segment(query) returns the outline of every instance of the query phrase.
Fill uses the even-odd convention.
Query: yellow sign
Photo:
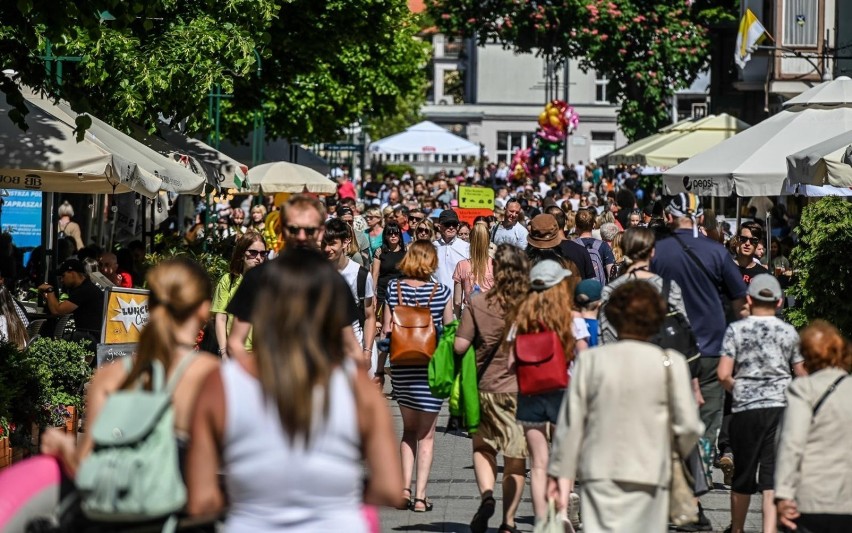
[[[490,188],[480,187],[471,187],[463,186],[459,188],[459,208],[482,209],[494,209],[494,190]]]
[[[146,290],[111,287],[106,290],[106,314],[101,338],[103,344],[115,344],[134,343],[138,342],[141,330],[148,321],[148,302],[149,292]]]

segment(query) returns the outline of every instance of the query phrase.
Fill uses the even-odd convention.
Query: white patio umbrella
[[[185,192],[202,188],[204,180],[179,164],[136,141],[94,117],[92,123],[81,142],[76,141],[76,114],[65,104],[56,104],[36,94],[25,94],[26,104],[30,112],[26,117],[29,128],[25,132],[7,118],[0,120],[0,187],[55,192],[102,194],[134,191],[151,198],[155,197],[160,189]],[[0,115],[6,115],[12,106],[0,101]]]
[[[852,129],[852,79],[841,77],[812,88],[791,100],[783,111],[664,172],[664,184],[668,194],[690,191],[699,195],[722,196],[772,196],[786,194],[787,156],[829,139]]]
[[[369,149],[371,153],[380,154],[429,154],[475,156],[480,156],[480,146],[461,137],[453,134],[447,130],[430,121],[424,121],[408,128],[403,132],[381,139],[370,144]]]
[[[787,157],[788,179],[791,186],[802,185],[821,186],[828,185],[847,188],[852,187],[852,131],[847,131],[837,136],[806,148]]]
[[[338,186],[331,180],[314,170],[306,166],[280,161],[256,166],[250,169],[247,177],[253,193],[301,193],[306,192],[316,194],[335,194]]]

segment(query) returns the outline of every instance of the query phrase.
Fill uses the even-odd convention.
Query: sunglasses
[[[380,219],[381,217],[377,215],[367,215],[366,218],[369,219]]]
[[[458,223],[454,222],[449,222],[445,223],[442,223],[441,226],[447,229],[457,229],[459,225]]]
[[[292,235],[299,235],[300,231],[304,231],[307,238],[312,238],[319,229],[318,227],[304,227],[288,225],[286,227],[287,232]]]
[[[248,249],[245,253],[248,258],[252,259],[257,258],[259,255],[261,259],[265,259],[268,257],[269,251],[265,250],[261,251],[262,250],[256,250]]]
[[[401,235],[401,231],[395,230],[389,230],[387,233],[388,236],[399,236]]]
[[[420,228],[416,230],[417,235],[418,234],[429,234],[431,233],[429,229],[427,228]]]
[[[756,237],[751,237],[739,236],[738,238],[740,242],[740,243],[749,242],[753,245],[757,245],[760,241],[760,239]]]
[[[409,220],[417,222],[423,221],[425,218],[426,217],[411,216],[410,215]]]

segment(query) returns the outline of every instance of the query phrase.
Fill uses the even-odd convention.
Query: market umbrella
[[[199,140],[187,136],[171,128],[168,124],[159,123],[156,133],[152,134],[140,127],[134,127],[131,132],[132,136],[147,146],[174,159],[197,174],[201,175],[205,178],[207,186],[212,189],[229,189],[248,190],[247,175],[248,167],[231,157]]]
[[[9,120],[0,120],[0,187],[5,188],[57,192],[97,194],[135,192],[154,198],[160,189],[176,192],[199,189],[204,180],[179,164],[136,141],[94,117],[91,126],[79,143],[76,138],[76,114],[65,104],[56,104],[38,95],[25,93],[25,104],[29,110],[26,120],[29,127],[25,132]],[[8,114],[12,106],[3,101],[0,105],[0,114]]]
[[[840,77],[808,90],[785,104],[785,109],[754,126],[689,159],[664,173],[664,185],[668,194],[690,191],[699,195],[726,196],[733,194],[740,196],[773,196],[787,193],[787,156],[832,138],[852,129],[852,80],[847,77]]]
[[[801,185],[812,185],[821,186],[828,185],[847,188],[852,187],[852,131],[847,131],[837,136],[806,148],[787,157],[788,180],[791,186]]]
[[[448,155],[479,156],[481,149],[479,145],[454,134],[430,121],[423,121],[408,128],[403,132],[381,139],[370,144],[369,149],[371,153],[382,154],[431,154]]]
[[[749,125],[726,113],[718,115],[710,115],[706,117],[688,119],[665,127],[657,133],[627,145],[597,160],[609,165],[626,164],[634,164],[658,168],[669,168],[701,152],[746,129]]]
[[[257,166],[250,169],[247,176],[253,193],[300,193],[305,192],[317,194],[336,194],[337,186],[334,182],[312,169],[301,165],[280,161]]]

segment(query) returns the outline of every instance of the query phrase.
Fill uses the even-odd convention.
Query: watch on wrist
[[[52,293],[55,291],[54,287],[50,286],[46,288],[42,291],[46,294],[48,293]]]

